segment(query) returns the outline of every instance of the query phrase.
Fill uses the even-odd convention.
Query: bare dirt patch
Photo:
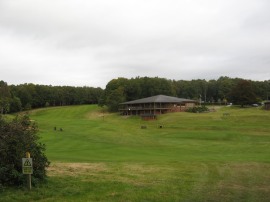
[[[53,163],[48,169],[48,175],[51,176],[56,176],[61,175],[61,176],[65,175],[67,176],[82,175],[86,175],[92,173],[97,173],[105,171],[107,168],[107,166],[103,163]]]
[[[103,119],[109,116],[110,116],[110,114],[106,112],[91,112],[87,114],[86,113],[85,118],[90,119]]]
[[[111,181],[130,184],[137,186],[148,186],[163,182],[164,175],[163,177],[164,172],[171,172],[171,168],[160,168],[153,166],[138,164],[117,164],[95,163],[53,163],[48,170],[48,176],[54,176],[63,177],[67,176],[72,177],[78,177],[82,176],[81,181]]]

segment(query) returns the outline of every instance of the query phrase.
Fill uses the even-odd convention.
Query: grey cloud
[[[128,1],[121,0],[111,1],[107,0],[93,1],[57,0],[53,1],[39,0],[12,1],[2,0],[0,4],[0,39],[1,45],[0,52],[1,62],[0,60],[1,79],[11,83],[30,82],[57,85],[88,85],[104,87],[109,80],[116,77],[155,76],[165,77],[169,79],[216,79],[220,76],[240,77],[259,80],[269,79],[270,29],[269,2],[265,0],[226,0],[184,1],[170,0],[166,1],[152,0],[144,1],[140,0]],[[7,69],[12,70],[11,74]]]

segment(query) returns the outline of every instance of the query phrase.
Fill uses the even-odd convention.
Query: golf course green
[[[38,124],[39,129],[40,141],[46,145],[46,154],[51,164],[48,170],[48,182],[33,187],[30,192],[24,187],[19,189],[7,188],[0,193],[0,201],[266,201],[270,201],[270,112],[257,107],[250,108],[228,107],[210,107],[213,112],[205,113],[191,113],[185,112],[160,115],[153,121],[143,121],[140,117],[130,116],[121,116],[116,113],[110,113],[96,105],[83,105],[79,106],[52,107],[30,111],[30,118]]]

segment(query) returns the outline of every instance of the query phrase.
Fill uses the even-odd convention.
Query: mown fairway
[[[0,194],[0,201],[120,201],[270,201],[270,112],[255,108],[244,109],[227,107],[219,108],[216,112],[200,114],[184,113],[176,113],[159,116],[157,121],[143,121],[138,117],[123,117],[116,114],[103,114],[101,109],[93,105],[62,107],[37,110],[31,113],[31,119],[37,121],[40,129],[41,141],[47,145],[46,154],[52,163],[48,172],[49,178],[48,183],[38,187],[34,187],[30,194],[23,188],[19,190],[8,189]],[[140,127],[147,126],[146,130]]]

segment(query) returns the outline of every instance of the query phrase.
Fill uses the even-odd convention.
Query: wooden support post
[[[27,174],[27,184],[28,190],[31,190],[31,174]],[[28,152],[26,152],[26,158],[30,158],[30,153]]]

